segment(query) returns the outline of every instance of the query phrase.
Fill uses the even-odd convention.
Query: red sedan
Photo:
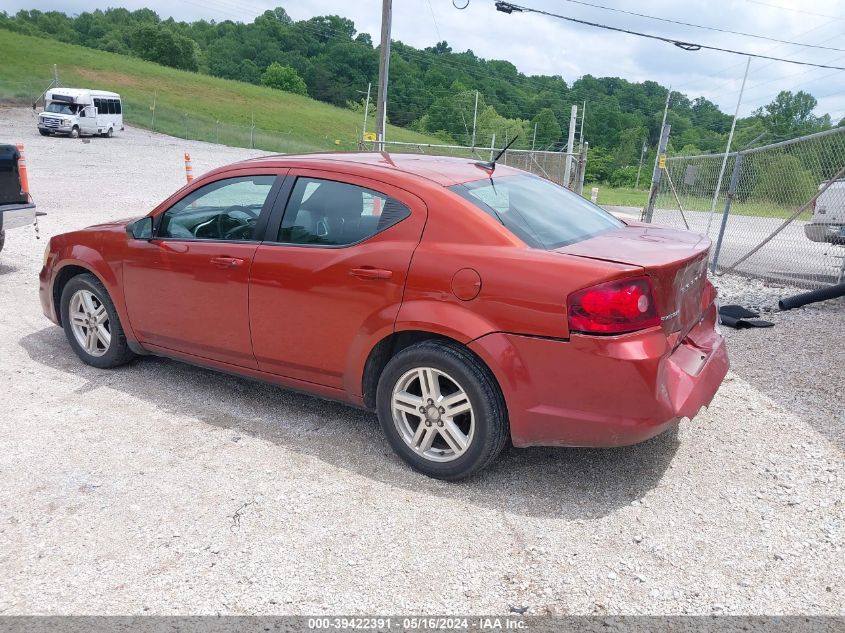
[[[45,316],[63,327],[71,347],[84,362],[99,368],[115,367],[143,354],[160,355],[250,377],[375,410],[390,444],[411,467],[436,478],[460,479],[488,465],[509,441],[519,447],[538,445],[610,447],[642,442],[709,404],[729,368],[723,339],[718,331],[715,292],[705,273],[710,241],[701,235],[621,221],[560,186],[516,169],[453,158],[368,153],[268,157],[245,161],[212,171],[172,195],[144,218],[107,223],[51,238],[40,277],[40,296]]]

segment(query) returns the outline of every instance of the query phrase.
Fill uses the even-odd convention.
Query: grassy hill
[[[58,65],[59,78],[64,86],[95,88],[119,92],[125,101],[125,121],[149,129],[153,124],[152,104],[156,102],[154,129],[177,136],[224,143],[235,146],[251,146],[250,125],[254,114],[254,145],[259,148],[283,152],[356,149],[363,120],[363,115],[305,97],[255,85],[172,69],[135,58],[0,30],[0,100],[28,100],[48,86],[54,64]],[[389,125],[387,135],[389,140],[427,143],[438,142],[434,138]]]

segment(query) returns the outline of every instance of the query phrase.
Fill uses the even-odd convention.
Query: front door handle
[[[383,279],[391,279],[393,272],[390,270],[366,267],[355,268],[350,271],[350,275],[362,279],[370,279],[374,280]]]
[[[210,262],[217,267],[225,269],[232,268],[240,266],[244,263],[243,259],[228,257],[212,257]]]

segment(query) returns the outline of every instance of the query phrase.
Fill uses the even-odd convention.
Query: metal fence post
[[[662,165],[661,164],[661,158],[665,165],[665,154],[668,143],[669,135],[671,127],[669,124],[664,124],[662,128],[657,152],[658,152],[657,158],[653,172],[652,183],[648,201],[643,213],[643,221],[647,223],[651,223],[653,217],[654,207],[659,189]]]
[[[715,274],[717,269],[718,262],[722,246],[728,218],[735,193],[743,159],[743,153],[737,153],[726,198],[725,206],[711,265],[711,273]]]
[[[584,183],[588,152],[589,146],[588,142],[583,142],[581,148],[579,159],[578,180],[576,186],[576,193],[580,195],[583,193],[583,187]]]

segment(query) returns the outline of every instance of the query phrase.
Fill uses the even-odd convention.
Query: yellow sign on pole
[[[663,170],[666,166],[666,162],[667,158],[666,154],[661,154],[659,158],[659,168]]]
[[[372,132],[366,132],[364,135],[364,141],[369,142],[374,142],[377,140],[376,133]]]

